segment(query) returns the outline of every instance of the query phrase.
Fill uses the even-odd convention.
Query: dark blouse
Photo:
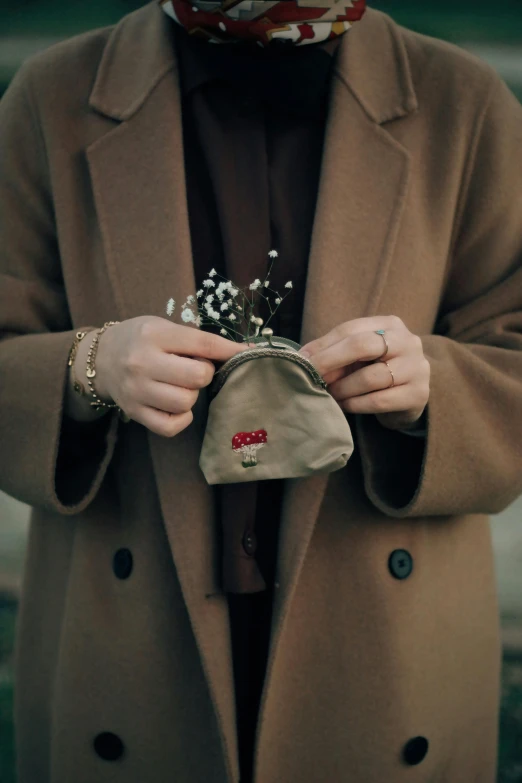
[[[180,64],[187,196],[194,264],[198,287],[212,268],[241,287],[265,277],[271,248],[279,252],[271,273],[271,288],[281,291],[290,279],[294,289],[271,324],[275,334],[299,341],[310,244],[319,181],[331,70],[339,40],[301,48],[285,47],[275,52],[240,46],[213,46],[189,37],[185,31],[172,26]],[[240,756],[241,783],[250,781],[255,728],[267,657],[283,482],[274,480],[216,487],[216,504],[223,531],[223,587],[228,593],[232,632]]]

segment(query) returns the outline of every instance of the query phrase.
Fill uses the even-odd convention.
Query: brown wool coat
[[[255,783],[493,783],[496,752],[500,653],[497,606],[488,514],[500,511],[522,491],[522,107],[489,66],[454,46],[404,29],[380,12],[371,10],[343,41],[335,79],[312,248],[302,336],[306,342],[343,321],[370,314],[397,314],[422,340],[432,368],[427,447],[420,471],[411,438],[385,430],[369,415],[357,420],[355,453],[345,469],[327,477],[288,481],[284,505],[272,643],[258,737]],[[34,507],[17,641],[16,717],[20,783],[238,783],[227,603],[217,589],[218,565],[211,493],[198,467],[206,404],[202,394],[193,426],[171,440],[113,418],[104,457],[95,465],[73,457],[56,472],[67,357],[75,328],[147,314],[162,316],[168,296],[183,297],[194,290],[184,179],[176,59],[167,35],[168,18],[152,3],[108,27],[60,43],[22,67],[0,105],[0,330],[0,488]],[[100,732],[114,732],[124,743],[125,755],[112,763],[97,756],[91,743]],[[409,738],[426,736],[430,749],[421,764],[406,768],[400,754]],[[413,573],[402,581],[391,576],[387,560],[394,549],[407,549],[413,558]],[[134,554],[134,570],[127,580],[115,578],[112,555],[124,546]]]

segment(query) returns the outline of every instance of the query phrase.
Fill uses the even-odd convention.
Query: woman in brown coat
[[[368,9],[345,35],[320,43],[263,60],[238,49],[254,86],[211,75],[231,63],[219,52],[209,65],[209,41],[194,42],[154,1],[112,26],[60,43],[23,65],[0,104],[0,488],[33,507],[17,639],[15,709],[19,783],[239,783],[374,783],[494,783],[496,762],[500,656],[497,602],[488,515],[503,510],[522,490],[522,107],[491,67],[452,45],[403,29],[382,13]],[[331,475],[285,481],[259,489],[259,508],[280,489],[278,513],[258,514],[259,559],[268,588],[256,594],[239,588],[234,600],[222,588],[219,510],[198,466],[213,368],[239,350],[237,344],[165,318],[165,300],[193,294],[215,257],[229,275],[253,279],[273,244],[280,250],[282,273],[297,280],[294,310],[280,331],[295,331],[353,425],[356,450],[345,468]],[[104,403],[118,404],[130,422],[112,408],[93,409],[86,379],[87,353],[99,326],[117,320],[100,335],[93,389]],[[87,331],[73,365],[88,395],[76,394],[68,361],[76,332]],[[269,558],[260,556],[270,529],[278,546]],[[255,557],[255,537],[243,539],[243,558]],[[299,36],[313,36],[313,25],[299,25]],[[284,34],[301,42],[291,23]]]

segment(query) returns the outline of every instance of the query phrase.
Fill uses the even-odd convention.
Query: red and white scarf
[[[160,5],[167,14],[191,34],[207,40],[211,43],[231,43],[249,40],[267,48],[274,41],[296,45],[319,43],[342,35],[361,19],[366,9],[366,0],[160,0]]]

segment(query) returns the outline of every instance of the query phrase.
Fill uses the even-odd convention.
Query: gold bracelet
[[[87,332],[78,331],[75,336],[69,356],[68,365],[71,369],[73,384],[73,389],[81,396],[85,396],[85,390],[83,384],[77,379],[75,371],[75,361],[78,348],[80,341],[86,336]]]
[[[106,330],[110,326],[120,323],[120,321],[105,322],[104,326],[97,330],[89,349],[86,365],[86,373],[87,381],[93,400],[89,403],[95,410],[99,410],[105,408],[117,409],[120,417],[125,423],[131,420],[120,407],[115,403],[107,403],[103,402],[96,392],[94,388],[93,380],[96,376],[95,361],[100,337]]]

